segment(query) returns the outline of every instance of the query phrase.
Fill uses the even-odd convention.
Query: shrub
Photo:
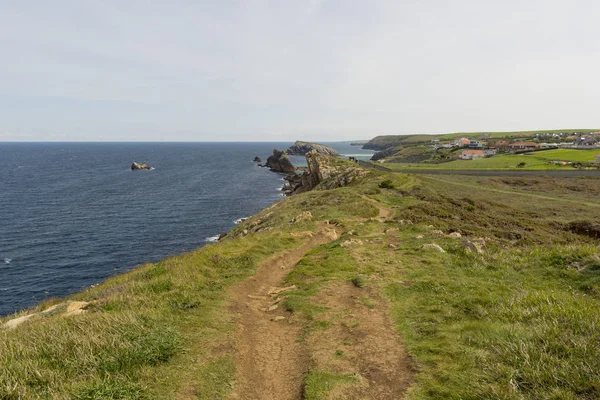
[[[379,183],[379,188],[390,189],[394,189],[395,186],[391,180],[387,179]]]

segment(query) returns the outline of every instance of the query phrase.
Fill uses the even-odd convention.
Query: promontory
[[[331,147],[316,143],[300,141],[296,141],[294,144],[287,149],[287,154],[292,155],[304,155],[314,150],[320,154],[332,156],[339,156],[338,152]]]

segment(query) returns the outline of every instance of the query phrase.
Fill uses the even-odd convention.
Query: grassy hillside
[[[421,169],[485,169],[489,170],[530,169],[538,170],[559,169],[574,169],[570,165],[564,166],[550,164],[549,161],[556,161],[577,162],[586,163],[595,160],[595,155],[600,153],[599,149],[587,150],[565,149],[557,149],[555,150],[546,150],[523,154],[501,154],[488,158],[472,160],[462,160],[458,159],[440,164],[412,163],[395,163],[394,157],[387,160],[385,166],[391,169],[399,169],[403,170],[412,168]],[[526,164],[521,167],[518,165],[522,163]]]
[[[451,177],[427,178],[373,171],[364,179],[334,190],[316,190],[281,200],[238,226],[221,242],[120,275],[66,300],[87,302],[85,313],[67,316],[65,300],[54,299],[16,316],[28,315],[59,304],[52,312],[37,314],[14,329],[0,331],[0,399],[214,399],[239,398],[250,377],[239,356],[248,348],[250,330],[243,317],[259,301],[269,308],[253,310],[266,326],[285,330],[295,351],[290,357],[279,357],[284,348],[261,342],[261,362],[286,367],[269,369],[275,375],[268,381],[250,381],[257,388],[292,384],[305,399],[403,398],[518,399],[590,399],[600,397],[600,222],[599,179],[477,178]],[[246,295],[243,289],[269,290],[263,295]],[[291,371],[300,373],[300,380],[286,380]],[[281,277],[274,290],[266,282]]]

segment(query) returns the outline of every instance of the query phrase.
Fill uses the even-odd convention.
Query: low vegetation
[[[600,397],[600,312],[599,179],[578,179],[426,177],[376,171],[344,188],[308,192],[284,199],[240,224],[221,242],[117,276],[69,299],[88,302],[85,313],[66,317],[59,312],[25,322],[12,330],[0,330],[0,399],[38,398],[43,399],[225,399],[232,393],[236,380],[234,320],[228,304],[228,289],[254,274],[261,263],[284,250],[301,246],[311,232],[326,223],[340,231],[337,239],[309,250],[281,284],[289,288],[282,303],[290,322],[302,328],[299,337],[311,359],[302,389],[305,399],[370,398],[367,391],[393,384],[369,373],[371,348],[361,344],[365,337],[387,338],[385,343],[374,343],[383,354],[406,354],[393,361],[402,363],[402,387],[395,388],[411,399],[454,398],[459,399],[591,399]],[[364,336],[372,321],[388,321],[394,340],[385,332]],[[15,316],[43,310],[64,300],[55,299]],[[382,394],[372,398],[395,398]]]

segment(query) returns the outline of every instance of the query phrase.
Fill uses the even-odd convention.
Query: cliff
[[[288,184],[283,190],[288,194],[295,194],[305,192],[313,189],[317,187],[321,189],[331,189],[345,186],[362,177],[366,176],[368,171],[355,163],[319,153],[315,149],[305,154],[308,166],[303,173],[286,177]]]
[[[300,141],[296,141],[294,145],[290,146],[287,150],[287,153],[291,155],[304,155],[310,152],[315,151],[320,154],[332,156],[339,156],[339,153],[331,147],[320,144],[309,142]]]

